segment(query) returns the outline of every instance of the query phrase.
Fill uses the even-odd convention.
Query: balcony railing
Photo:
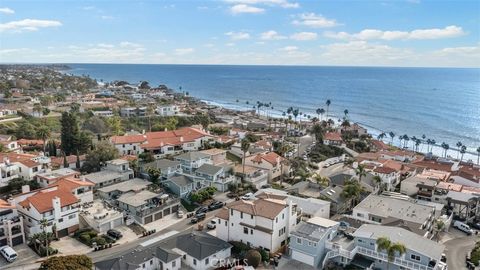
[[[136,213],[137,216],[142,217],[150,214],[155,213],[162,210],[167,207],[171,206],[180,202],[181,201],[177,198],[173,199],[171,199],[168,201],[157,206],[149,208],[147,208],[137,212]]]

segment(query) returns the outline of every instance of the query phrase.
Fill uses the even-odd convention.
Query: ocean
[[[480,145],[480,69],[442,68],[351,67],[297,66],[245,66],[223,65],[152,65],[130,64],[69,64],[72,69],[67,72],[79,75],[85,74],[102,81],[124,80],[134,83],[144,80],[149,82],[152,87],[162,83],[177,91],[187,91],[190,95],[211,103],[234,109],[250,109],[258,102],[271,103],[277,116],[291,106],[314,117],[316,108],[328,109],[325,104],[327,98],[331,100],[329,115],[339,118],[343,117],[345,108],[349,111],[348,118],[368,128],[369,132],[376,134],[393,131],[397,135],[405,134],[419,138],[424,134],[429,138],[436,140],[437,144],[447,142],[452,150],[458,141],[462,142],[473,155],[465,155],[465,159],[470,158],[476,161],[476,150]],[[450,150],[449,154],[456,157],[456,153]],[[435,152],[442,152],[438,146]],[[399,143],[396,136],[394,143]],[[391,141],[388,136],[385,141]]]

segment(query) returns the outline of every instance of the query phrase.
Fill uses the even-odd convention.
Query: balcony
[[[161,211],[167,207],[169,207],[180,202],[181,201],[177,198],[173,198],[175,199],[170,199],[169,201],[165,202],[160,205],[156,206],[147,206],[143,209],[140,211],[136,212],[136,214],[138,217],[142,217]]]

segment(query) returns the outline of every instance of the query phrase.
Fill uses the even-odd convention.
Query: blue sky
[[[478,67],[480,63],[480,1],[432,1],[420,0],[348,1],[242,0],[194,1],[106,1],[45,1],[1,0],[0,5],[0,62],[26,62],[133,63],[224,64],[323,65],[374,66],[427,66]]]

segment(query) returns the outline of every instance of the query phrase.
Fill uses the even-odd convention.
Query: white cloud
[[[48,20],[26,19],[18,21],[12,21],[5,23],[0,24],[0,32],[7,31],[15,31],[19,32],[24,31],[36,31],[40,28],[53,27],[61,26],[63,24],[62,23],[58,21]]]
[[[120,47],[134,47],[132,48],[144,47],[141,44],[125,41],[119,43]]]
[[[112,48],[115,46],[111,44],[100,43],[96,45],[99,47],[102,48]]]
[[[225,2],[236,4],[255,5],[280,6],[278,7],[287,8],[298,8],[300,5],[296,2],[290,2],[286,0],[225,0]]]
[[[104,20],[111,20],[115,18],[112,16],[106,15],[102,15],[100,18]]]
[[[279,49],[280,51],[284,51],[288,52],[297,51],[298,49],[298,47],[294,46],[286,46],[284,47]]]
[[[234,32],[233,31],[225,33],[225,35],[229,36],[231,40],[245,40],[250,38],[250,34],[245,32]]]
[[[311,27],[316,28],[325,28],[334,27],[338,25],[340,25],[334,19],[330,19],[326,18],[321,15],[317,15],[314,13],[305,13],[297,16],[298,18],[292,22],[294,25],[298,25]]]
[[[451,38],[461,36],[466,34],[461,27],[453,25],[446,27],[442,29],[437,28],[429,29],[420,29],[409,31],[385,31],[374,29],[366,29],[361,31],[357,33],[352,34],[345,32],[326,32],[324,35],[329,38],[348,40],[375,40],[373,39],[382,40],[421,40],[434,39]]]
[[[260,34],[260,39],[263,40],[279,40],[286,39],[286,37],[281,35],[275,31],[273,30],[269,30],[271,31],[267,31]]]
[[[317,33],[311,32],[301,32],[293,34],[290,37],[291,39],[299,41],[305,41],[316,40],[318,36]]]
[[[247,5],[243,4],[238,4],[231,7],[230,10],[232,14],[239,14],[243,13],[258,14],[262,13],[266,10],[265,9]]]
[[[174,53],[176,54],[174,55],[185,55],[193,53],[195,51],[194,48],[177,48]]]
[[[7,14],[14,14],[15,12],[15,11],[7,7],[3,8],[0,8],[0,13]]]
[[[81,9],[85,10],[94,10],[97,8],[94,6],[86,6]]]
[[[226,43],[225,46],[230,47],[232,47],[236,45],[235,43],[231,42],[230,43]]]

